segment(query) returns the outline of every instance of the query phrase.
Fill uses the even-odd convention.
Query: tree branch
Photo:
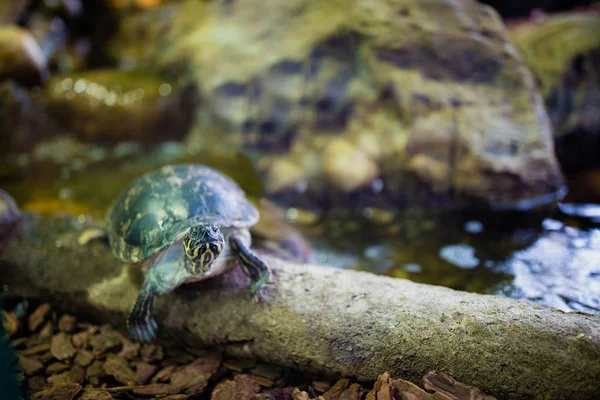
[[[353,376],[360,380],[374,380],[387,369],[394,376],[418,381],[429,370],[443,371],[494,396],[516,398],[550,397],[594,398],[600,387],[600,318],[582,313],[566,313],[526,302],[495,296],[473,294],[360,272],[286,262],[264,255],[273,272],[274,284],[267,287],[260,301],[255,304],[249,301],[249,279],[237,268],[223,276],[186,286],[157,300],[157,319],[161,334],[196,345],[222,346],[230,353],[255,356],[272,363],[299,368],[310,373]],[[64,310],[121,326],[137,295],[142,278],[137,266],[121,265],[103,241],[94,241],[84,246],[77,244],[80,227],[76,221],[66,217],[52,219],[25,215],[20,236],[7,239],[0,250],[1,277],[9,284],[11,293],[52,302]]]

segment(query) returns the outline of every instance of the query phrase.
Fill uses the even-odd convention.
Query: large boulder
[[[564,169],[570,171],[592,166],[600,166],[599,154],[600,145],[600,8],[577,12],[561,14],[522,21],[511,25],[509,32],[512,39],[540,84],[540,90],[545,100],[554,129],[557,155]]]
[[[44,82],[48,76],[48,71],[46,58],[34,37],[26,30],[17,26],[0,26],[0,81],[7,79],[14,79],[27,84],[34,85]]]
[[[380,207],[389,208],[486,205],[501,208],[528,208],[560,198],[564,182],[553,152],[551,125],[531,74],[509,40],[498,14],[490,7],[466,0],[409,1],[369,0],[314,2],[306,0],[249,0],[241,2],[186,2],[174,16],[150,57],[163,69],[188,70],[187,77],[196,84],[203,100],[196,131],[188,137],[190,146],[211,150],[242,148],[258,156],[268,194],[291,205],[324,208]]]

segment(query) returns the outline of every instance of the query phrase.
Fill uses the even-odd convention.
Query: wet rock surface
[[[182,139],[190,127],[194,100],[193,90],[181,88],[176,84],[157,76],[106,70],[98,70],[52,77],[43,88],[27,89],[12,82],[6,82],[0,86],[0,130],[3,144],[0,154],[14,157],[36,151],[35,147],[52,138],[69,136],[67,140],[102,145],[113,145],[121,143],[137,146],[172,140]],[[53,154],[56,158],[62,154]]]
[[[0,243],[14,233],[15,228],[21,220],[21,213],[12,197],[8,193],[1,189],[0,190]]]
[[[46,58],[34,37],[25,29],[15,26],[0,26],[0,81],[8,79],[14,79],[25,84],[32,85],[43,83],[48,77],[48,70]]]
[[[600,162],[597,155],[600,150],[600,65],[600,7],[568,13],[552,15],[543,15],[509,25],[511,38],[524,57],[525,62],[535,75],[540,84],[540,90],[544,98],[554,130],[557,156],[563,168],[567,171],[575,171],[592,166],[598,166]]]
[[[17,20],[20,13],[25,7],[29,0],[0,0],[0,26],[14,24]]]
[[[469,1],[441,1],[419,5],[380,1],[353,3],[352,8],[343,2],[331,2],[325,8],[300,0],[290,3],[268,2],[269,15],[262,15],[252,2],[189,5],[178,13],[162,47],[156,51],[159,66],[168,69],[177,64],[186,66],[206,106],[200,113],[199,128],[188,140],[198,146],[228,139],[232,146],[258,154],[268,193],[289,205],[321,208],[406,207],[442,206],[442,202],[466,205],[527,203],[525,207],[555,200],[564,182],[553,154],[550,125],[532,77],[505,34],[501,21],[492,9]],[[215,40],[223,34],[244,31],[233,41]],[[354,167],[350,179],[343,159]],[[254,57],[257,52],[269,57]]]

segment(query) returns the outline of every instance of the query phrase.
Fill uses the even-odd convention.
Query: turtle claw
[[[158,328],[158,326],[152,316],[154,303],[154,282],[147,279],[129,316],[127,322],[128,331],[133,339],[143,342],[149,342],[155,338]]]
[[[158,326],[154,319],[150,318],[151,319],[145,320],[130,319],[128,322],[128,329],[131,336],[134,339],[141,342],[149,342],[156,337]]]
[[[250,295],[252,299],[256,298],[258,295],[261,289],[265,284],[265,282],[262,278],[261,280],[255,281],[252,282],[250,290]]]

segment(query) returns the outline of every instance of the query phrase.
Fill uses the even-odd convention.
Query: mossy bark
[[[273,272],[274,284],[268,286],[258,304],[249,300],[248,279],[237,267],[224,276],[184,287],[160,299],[157,306],[157,318],[162,334],[196,345],[222,346],[231,353],[258,357],[269,362],[296,367],[311,373],[352,376],[360,380],[374,380],[387,369],[394,376],[418,380],[429,370],[442,371],[500,398],[594,398],[600,389],[600,318],[580,313],[566,313],[526,302],[495,296],[473,294],[360,272],[285,262],[265,255]],[[13,294],[43,299],[69,311],[93,317],[100,321],[121,325],[137,294],[142,279],[136,266],[121,265],[102,241],[94,241],[86,245],[77,244],[79,224],[67,218],[54,219],[26,216],[21,236],[4,241],[0,254],[1,276]]]

